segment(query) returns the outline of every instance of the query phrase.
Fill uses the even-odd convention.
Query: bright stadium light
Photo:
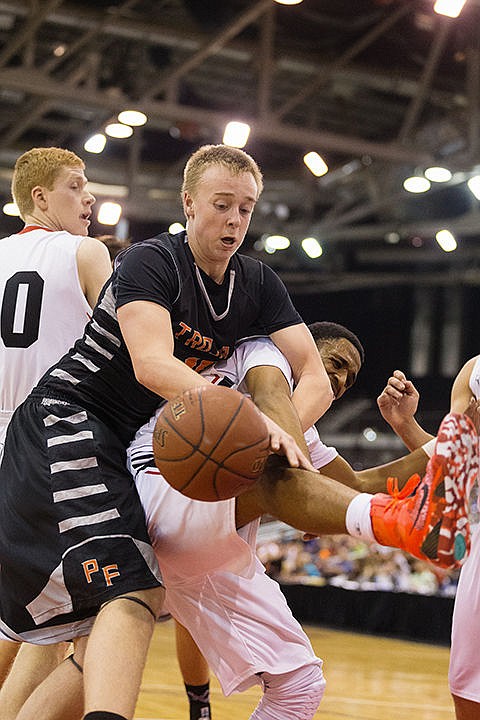
[[[305,164],[315,177],[320,177],[324,175],[328,172],[328,166],[320,155],[316,151],[311,151],[306,154],[303,159]]]
[[[436,0],[434,7],[434,11],[439,14],[454,18],[458,17],[462,9],[465,4],[466,0]]]
[[[231,121],[226,125],[223,137],[223,142],[224,144],[232,147],[243,148],[247,143],[250,132],[250,126],[246,123],[235,121]]]
[[[436,239],[439,245],[444,252],[450,252],[454,251],[457,247],[457,243],[455,238],[451,232],[445,229],[436,232]]]
[[[112,226],[117,225],[121,215],[122,211],[122,206],[118,203],[109,201],[102,203],[99,209],[97,218],[99,223]]]

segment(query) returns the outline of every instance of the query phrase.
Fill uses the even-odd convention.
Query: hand
[[[262,413],[264,419],[269,433],[270,441],[270,448],[273,453],[284,455],[291,467],[296,467],[315,472],[318,472],[300,449],[292,436],[285,431],[276,423],[266,415]]]
[[[393,428],[398,427],[400,424],[413,419],[418,407],[419,393],[411,381],[407,379],[405,375],[402,371],[396,370],[388,380],[387,385],[377,399],[377,404],[382,416],[389,425]]]

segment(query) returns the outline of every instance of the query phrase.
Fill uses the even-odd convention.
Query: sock
[[[124,716],[106,711],[93,711],[84,716],[84,720],[128,720]]]
[[[361,493],[354,497],[347,508],[345,521],[347,530],[350,535],[366,541],[375,541],[370,514],[370,506],[373,495],[366,493]]]
[[[185,687],[190,705],[190,720],[208,720],[212,718],[211,714],[209,690],[209,682],[199,686],[191,685],[185,683]]]

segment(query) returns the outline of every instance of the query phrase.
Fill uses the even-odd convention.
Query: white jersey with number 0
[[[41,228],[27,229],[19,233],[0,239],[0,437],[2,426],[6,427],[9,416],[26,397],[46,370],[62,356],[82,334],[91,310],[80,285],[76,257],[78,248],[83,238],[64,231],[51,231]]]

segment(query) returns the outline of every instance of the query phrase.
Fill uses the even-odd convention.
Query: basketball
[[[262,473],[269,453],[269,437],[266,425],[261,414],[251,400],[237,391],[226,387],[211,385],[189,390],[164,405],[157,419],[153,435],[153,448],[156,466],[170,485],[190,498],[205,501],[216,501],[235,497],[251,487]]]

